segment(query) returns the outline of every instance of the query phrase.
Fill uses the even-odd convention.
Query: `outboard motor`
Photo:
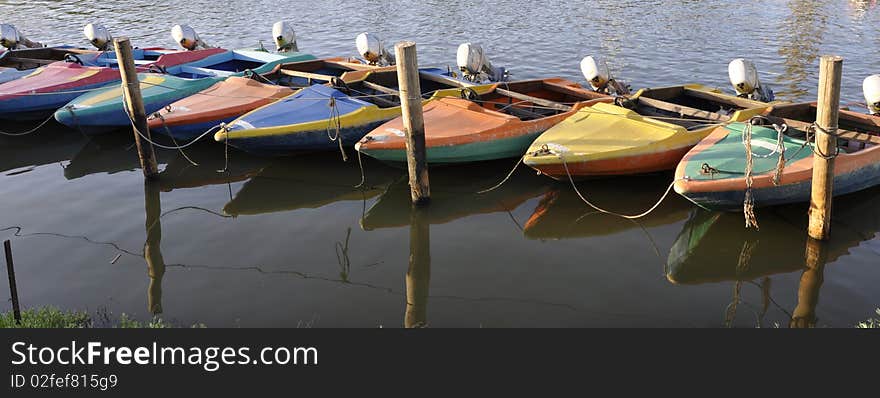
[[[460,70],[466,79],[473,82],[482,83],[486,81],[493,82],[498,82],[507,80],[509,73],[504,67],[494,67],[486,56],[483,49],[480,45],[468,42],[460,45],[457,50],[457,64]]]
[[[588,56],[583,58],[580,64],[582,73],[594,91],[605,94],[614,95],[624,95],[629,93],[629,89],[626,85],[615,80],[612,76],[605,62],[598,62],[593,56]]]
[[[171,37],[182,47],[187,50],[193,50],[210,48],[207,44],[200,39],[196,31],[188,25],[176,25],[172,28]]]
[[[90,23],[84,27],[84,34],[91,44],[95,46],[98,50],[107,51],[110,49],[113,40],[112,36],[109,32],[103,25]]]
[[[728,67],[729,77],[730,81],[739,97],[765,102],[773,101],[774,97],[774,93],[771,89],[763,87],[760,83],[757,70],[753,62],[740,58],[732,60]]]
[[[12,50],[24,48],[38,48],[43,46],[39,43],[31,41],[21,34],[14,25],[8,24],[0,24],[0,45],[8,49]]]
[[[875,74],[864,79],[863,84],[863,93],[865,97],[867,107],[872,115],[880,116],[880,74]]]
[[[384,45],[379,37],[373,34],[365,32],[356,37],[356,44],[358,52],[370,65],[387,66],[394,65],[395,61],[394,56],[386,51]]]
[[[298,45],[297,45],[295,32],[292,26],[286,22],[282,21],[277,21],[272,28],[272,33],[276,46],[276,51],[280,53],[293,52],[298,52]]]

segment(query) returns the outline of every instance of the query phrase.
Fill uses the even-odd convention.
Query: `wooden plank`
[[[508,96],[512,98],[530,102],[538,105],[555,109],[562,111],[569,111],[572,109],[571,107],[557,102],[535,97],[520,93],[512,91],[499,88],[495,88],[495,92],[502,95]]]
[[[289,76],[298,77],[316,80],[326,81],[330,81],[334,76],[320,74],[307,72],[297,71],[291,70],[281,69],[277,72]]]
[[[712,93],[688,88],[684,88],[684,94],[688,96],[705,100],[718,103],[724,103],[746,109],[760,107],[764,104],[762,103],[744,98],[734,97],[730,98],[726,97],[721,97]]]
[[[45,65],[57,62],[57,60],[40,59],[28,58],[12,57],[8,57],[3,59],[6,61],[16,63],[21,63],[36,64]]]
[[[431,73],[425,73],[419,72],[419,78],[431,81],[454,87],[460,87],[462,88],[471,86],[471,85],[453,78]]]
[[[373,90],[389,94],[395,95],[399,95],[399,91],[374,83],[365,80],[361,82],[364,86]]]
[[[880,145],[880,136],[848,130],[838,128],[836,136],[843,139],[868,143]],[[811,128],[812,124],[807,122],[792,119],[782,118],[774,116],[766,116],[772,123],[779,124],[785,124],[792,128],[805,131]]]
[[[724,115],[717,113],[698,109],[663,101],[650,98],[638,97],[637,100],[643,105],[670,112],[677,113],[682,116],[718,121],[726,121],[731,120],[729,116]]]

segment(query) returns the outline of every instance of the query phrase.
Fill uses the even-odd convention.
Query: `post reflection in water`
[[[811,328],[815,326],[817,321],[816,310],[819,298],[819,293],[824,277],[824,270],[828,257],[827,247],[825,243],[808,237],[805,252],[805,268],[801,277],[797,294],[798,300],[797,306],[794,311],[789,326],[793,328]]]
[[[162,314],[162,281],[165,271],[165,263],[161,251],[161,240],[162,236],[161,217],[160,187],[158,181],[144,180],[144,199],[146,218],[145,222],[146,234],[146,240],[144,246],[144,256],[150,281],[148,292],[148,310],[152,315]]]
[[[836,198],[831,239],[825,242],[809,239],[806,233],[805,209],[803,205],[783,206],[760,213],[762,227],[759,231],[743,229],[741,214],[711,212],[700,210],[694,210],[670,251],[667,263],[667,279],[674,284],[701,284],[733,281],[733,298],[725,310],[724,326],[734,326],[737,310],[754,309],[758,327],[762,326],[768,310],[776,310],[786,316],[785,322],[794,328],[813,327],[820,323],[816,313],[826,265],[851,254],[851,250],[866,241],[873,240],[880,229],[880,215],[874,210],[880,194],[880,189],[873,189]],[[798,291],[775,292],[777,297],[771,295],[772,279],[778,275],[791,274],[801,271]],[[751,304],[742,297],[749,286],[757,288],[761,295],[761,303]],[[774,300],[781,297],[792,299],[796,297],[796,304],[781,304]]]
[[[423,209],[413,208],[410,214],[409,248],[410,252],[409,261],[409,267],[406,274],[406,306],[404,324],[405,328],[418,328],[427,327],[427,308],[429,293],[431,260],[430,253],[430,224]]]

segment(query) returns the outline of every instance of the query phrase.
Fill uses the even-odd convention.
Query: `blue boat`
[[[281,63],[315,59],[311,55],[299,53],[281,54],[255,50],[236,50],[214,55],[193,63],[163,69],[161,73],[142,73],[138,75],[145,110],[149,115],[174,102],[197,93],[229,77],[243,75],[248,71],[257,74],[269,72]],[[65,125],[78,128],[87,134],[98,134],[132,125],[124,107],[123,92],[120,86],[108,87],[83,94],[56,111],[54,119]]]
[[[86,55],[81,56],[74,54],[61,61],[51,63],[35,70],[27,76],[0,84],[0,118],[17,120],[38,119],[45,118],[67,103],[86,92],[120,81],[120,74],[114,52],[104,52],[92,60]],[[228,52],[222,49],[210,49],[194,51],[185,51],[147,48],[132,51],[136,66],[141,70],[146,71],[150,68],[166,68],[201,60],[211,56]]]
[[[352,146],[371,130],[383,123],[401,114],[396,70],[383,69],[363,72],[363,77],[358,80],[344,82],[336,80],[333,86],[315,85],[302,89],[295,94],[250,112],[233,121],[214,135],[215,140],[220,142],[227,141],[229,145],[251,153],[274,156],[306,151],[334,150],[340,146],[336,139],[341,139],[344,146]],[[471,82],[454,78],[446,70],[435,68],[422,68],[420,72],[420,84],[423,98],[428,101],[441,97],[467,95],[469,90],[479,91],[488,86],[478,86]]]

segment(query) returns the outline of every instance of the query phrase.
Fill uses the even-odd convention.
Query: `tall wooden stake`
[[[809,236],[814,239],[823,240],[829,238],[833,191],[834,158],[837,148],[837,137],[824,132],[835,132],[838,122],[840,92],[843,58],[838,56],[822,56],[820,62],[820,68],[817,115],[816,123],[819,128],[816,132],[816,150],[819,154],[814,154],[813,161],[812,188],[809,215]]]
[[[119,66],[126,107],[132,119],[132,126],[134,130],[134,136],[140,162],[145,178],[150,179],[158,177],[158,168],[152,143],[142,143],[142,137],[138,132],[151,139],[141,93],[129,38],[116,38],[114,42],[116,55]]]
[[[11,246],[10,240],[5,240],[4,243],[5,256],[9,281],[10,292],[12,300],[14,318],[17,324],[21,325],[21,317],[19,300],[17,290]]]
[[[430,200],[430,193],[428,173],[426,160],[424,120],[422,110],[422,102],[416,48],[415,43],[407,41],[399,43],[395,47],[400,98],[402,109],[403,122],[406,136],[406,146],[410,188],[412,202],[417,205],[425,204]]]

